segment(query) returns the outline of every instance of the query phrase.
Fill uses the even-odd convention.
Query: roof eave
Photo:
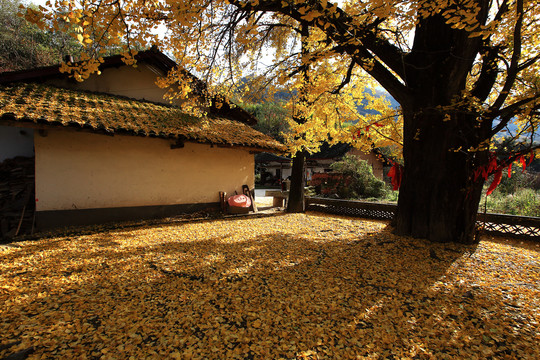
[[[114,129],[98,128],[90,126],[85,126],[75,122],[71,122],[65,124],[50,122],[45,119],[17,118],[14,114],[8,113],[0,115],[0,125],[17,127],[30,128],[38,130],[57,129],[62,129],[111,136],[118,135],[156,138],[174,140],[182,139],[183,142],[199,143],[222,148],[242,148],[253,153],[270,152],[278,154],[285,152],[285,147],[268,147],[256,146],[248,144],[236,144],[213,142],[188,138],[180,135],[147,133],[143,136],[140,132],[122,129]]]

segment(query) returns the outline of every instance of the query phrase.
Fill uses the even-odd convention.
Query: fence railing
[[[312,197],[306,197],[306,210],[318,211],[335,214],[360,217],[373,219],[392,220],[397,208],[396,204],[388,204],[358,201]],[[479,213],[477,219],[478,224],[483,227],[484,231],[495,234],[519,236],[536,238],[540,240],[540,217],[528,217],[502,214],[486,213]]]

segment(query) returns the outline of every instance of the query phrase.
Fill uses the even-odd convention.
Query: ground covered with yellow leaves
[[[193,222],[120,229],[16,243],[0,252],[0,359],[13,354],[32,359],[125,359],[162,358],[185,359],[312,359],[403,358],[540,359],[540,247],[537,243],[486,237],[477,245],[437,244],[391,235],[386,222],[371,221],[309,213]]]

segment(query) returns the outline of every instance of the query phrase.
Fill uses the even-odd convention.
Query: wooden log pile
[[[16,158],[6,160],[0,164],[0,238],[5,239],[24,234],[28,234],[33,233],[35,208],[35,179],[34,158],[22,157],[14,157]]]

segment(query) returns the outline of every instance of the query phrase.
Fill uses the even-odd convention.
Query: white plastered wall
[[[184,148],[170,149],[171,141],[163,139],[116,135],[110,136],[61,129],[47,131],[46,136],[35,135],[36,163],[36,206],[38,211],[162,205],[206,203],[217,203],[219,200],[218,191],[225,191],[230,194],[237,190],[240,194],[243,183],[254,188],[254,156],[248,151],[236,148],[219,148],[204,144],[186,143]]]

